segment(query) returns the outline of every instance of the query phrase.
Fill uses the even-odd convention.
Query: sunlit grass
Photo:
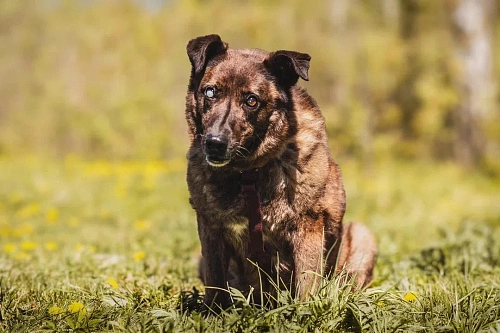
[[[500,313],[500,184],[498,179],[464,171],[452,165],[392,162],[376,164],[369,170],[352,161],[338,161],[342,167],[348,199],[346,220],[357,220],[368,224],[379,240],[380,253],[374,282],[366,292],[354,291],[349,286],[339,287],[335,280],[325,281],[322,290],[308,302],[300,302],[287,292],[280,294],[278,306],[273,309],[255,307],[234,290],[232,298],[239,301],[239,306],[220,315],[206,318],[195,312],[182,312],[182,305],[198,303],[203,286],[197,278],[197,260],[200,250],[194,213],[188,203],[184,161],[121,162],[89,161],[71,156],[62,161],[41,160],[34,158],[0,158],[0,306],[0,327],[7,331],[67,330],[82,331],[132,331],[148,330],[253,332],[258,331],[395,331],[477,331],[499,328]]]

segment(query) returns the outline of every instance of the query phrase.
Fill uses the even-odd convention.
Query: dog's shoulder
[[[315,100],[309,95],[305,89],[299,86],[294,86],[291,90],[293,103],[294,123],[295,130],[294,143],[299,151],[298,162],[299,166],[304,166],[313,160],[316,165],[314,168],[321,168],[330,162],[328,160],[330,156],[327,141],[327,137],[325,127],[325,120]]]

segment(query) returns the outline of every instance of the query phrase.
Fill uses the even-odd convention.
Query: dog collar
[[[258,178],[258,171],[255,169],[241,172],[241,191],[244,195],[245,199],[247,213],[247,217],[249,221],[249,247],[248,247],[250,258],[259,260],[258,259],[264,256],[263,229],[261,207],[260,198],[256,186]]]

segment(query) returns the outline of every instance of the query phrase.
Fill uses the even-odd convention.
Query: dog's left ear
[[[307,81],[308,81],[308,71],[311,58],[308,54],[291,51],[279,50],[281,51],[272,52],[264,62],[264,64],[269,71],[277,78],[279,84],[286,86],[292,86],[297,82],[299,77]]]
[[[219,35],[214,34],[198,37],[189,41],[187,45],[187,53],[189,58],[192,65],[193,74],[197,76],[203,72],[209,60],[218,55],[225,53],[228,45],[222,41]]]

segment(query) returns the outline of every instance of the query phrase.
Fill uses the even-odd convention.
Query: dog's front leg
[[[227,291],[227,279],[229,259],[229,251],[223,239],[221,240],[222,232],[206,224],[207,220],[198,218],[198,223],[199,233],[202,247],[203,263],[204,267],[200,270],[203,274],[203,281],[206,287],[204,299],[204,303],[217,312],[220,308],[225,309],[230,306],[230,299]]]
[[[321,278],[323,262],[323,229],[321,224],[317,227],[313,224],[319,224],[312,222],[313,226],[311,229],[311,221],[302,221],[310,225],[297,229],[297,234],[293,237],[294,259],[294,272],[295,276],[294,279],[296,292],[301,300],[305,300],[308,296],[316,291],[319,285]]]

